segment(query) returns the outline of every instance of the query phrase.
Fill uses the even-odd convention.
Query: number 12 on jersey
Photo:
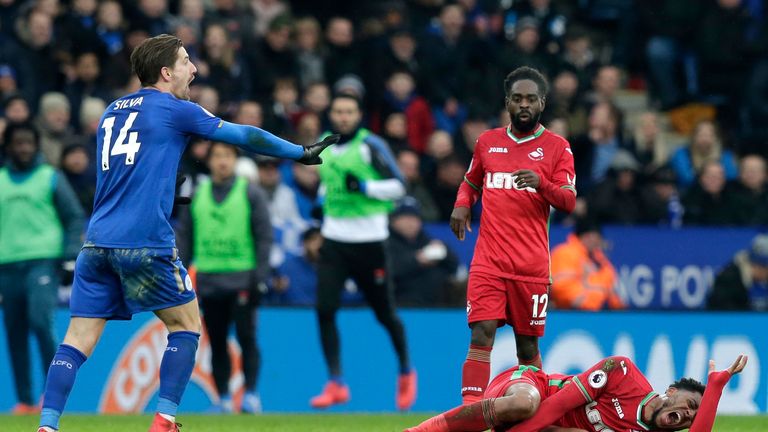
[[[545,318],[547,314],[548,294],[544,294],[540,295],[534,294],[532,297],[533,308],[532,311],[532,318]]]
[[[102,149],[102,159],[101,168],[103,172],[110,169],[109,157],[124,154],[126,155],[125,164],[130,165],[134,164],[136,154],[139,150],[141,144],[138,140],[138,132],[129,131],[139,113],[133,112],[129,114],[124,125],[120,130],[111,152],[110,151],[112,132],[115,122],[115,117],[109,117],[104,119],[102,127],[105,131]],[[129,142],[125,142],[127,136]]]

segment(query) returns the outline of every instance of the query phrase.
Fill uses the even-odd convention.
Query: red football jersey
[[[644,376],[628,357],[614,356],[603,360],[588,370],[571,378],[569,384],[578,386],[585,400],[585,404],[568,412],[556,424],[563,427],[580,428],[588,431],[605,432],[644,432],[652,429],[641,420],[642,409],[649,401],[658,395]]]
[[[483,272],[506,278],[538,283],[549,283],[549,237],[548,232],[550,205],[534,188],[517,188],[513,172],[523,169],[533,170],[544,180],[560,188],[571,189],[575,194],[575,176],[573,156],[567,140],[541,126],[532,134],[522,138],[515,137],[508,128],[499,128],[486,131],[478,139],[471,164],[464,180],[477,191],[482,191],[482,213],[478,238],[470,271]]]

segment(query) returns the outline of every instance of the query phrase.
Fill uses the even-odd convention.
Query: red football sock
[[[521,365],[528,365],[536,367],[541,370],[542,368],[542,361],[540,353],[537,353],[535,357],[532,359],[524,359],[519,356],[518,357],[518,363]]]
[[[462,377],[462,387],[461,392],[464,405],[481,400],[490,378],[490,358],[492,347],[488,347],[471,345],[468,354],[463,366]]]
[[[420,432],[482,432],[493,426],[496,422],[496,417],[494,404],[495,400],[492,398],[473,403],[469,405],[464,405],[457,407],[437,416],[427,420],[413,430]]]

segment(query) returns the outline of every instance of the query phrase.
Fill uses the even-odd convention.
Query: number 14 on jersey
[[[112,133],[113,128],[115,124],[115,117],[109,117],[104,119],[102,127],[105,131],[102,149],[102,159],[101,168],[103,172],[110,169],[110,155],[114,156],[126,154],[125,164],[130,166],[134,164],[136,154],[139,150],[141,144],[138,140],[138,132],[130,131],[138,114],[137,112],[131,112],[120,130],[110,153]],[[129,141],[126,143],[126,137]]]

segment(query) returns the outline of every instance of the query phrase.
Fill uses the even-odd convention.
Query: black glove
[[[320,142],[304,148],[304,155],[296,161],[306,165],[317,165],[322,163],[322,160],[319,156],[325,148],[338,142],[341,137],[337,133],[326,137]]]
[[[362,183],[360,179],[353,174],[347,173],[345,177],[345,181],[346,189],[350,192],[362,192],[363,187],[361,185]]]
[[[189,205],[191,202],[191,198],[184,196],[178,196],[180,186],[186,181],[187,177],[181,174],[182,173],[177,173],[176,182],[175,187],[176,193],[173,204],[174,206],[181,205]]]

